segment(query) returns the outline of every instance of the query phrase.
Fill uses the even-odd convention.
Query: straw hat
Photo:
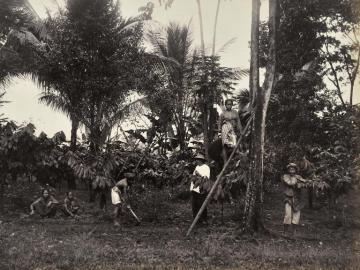
[[[204,155],[201,153],[197,153],[197,154],[194,158],[194,159],[201,160],[206,160]]]
[[[128,185],[128,183],[126,178],[125,178],[123,179],[122,179],[116,183],[116,186],[119,187],[127,187]]]
[[[124,177],[127,178],[134,178],[135,176],[135,174],[130,172],[126,173],[124,173]]]
[[[298,170],[298,166],[294,163],[290,163],[287,165],[287,169],[292,168],[296,168],[294,169]]]

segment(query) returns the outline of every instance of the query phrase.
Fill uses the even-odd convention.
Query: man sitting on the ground
[[[36,213],[38,214],[42,217],[53,217],[55,216],[58,209],[59,203],[52,195],[50,195],[48,190],[43,188],[41,197],[39,198],[30,205],[30,211],[31,209],[30,215],[34,215]]]
[[[74,218],[76,218],[78,214],[79,210],[79,207],[76,201],[76,199],[71,191],[70,191],[66,193],[66,196],[64,200],[64,204],[63,207],[64,207],[63,211],[66,216],[70,216]]]

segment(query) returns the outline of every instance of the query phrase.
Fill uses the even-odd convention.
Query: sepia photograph
[[[360,0],[0,0],[0,270],[145,270],[149,269],[286,270],[360,270]]]

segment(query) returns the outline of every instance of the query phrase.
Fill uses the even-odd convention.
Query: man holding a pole
[[[205,156],[199,153],[195,158],[197,165],[195,169],[191,178],[190,190],[192,197],[192,208],[193,218],[195,218],[205,199],[207,195],[210,184],[210,167],[206,163]],[[204,209],[199,221],[207,225],[207,209]]]
[[[115,207],[114,212],[114,225],[116,226],[120,226],[120,224],[117,219],[119,218],[119,214],[125,212],[126,208],[130,213],[134,218],[135,218],[137,222],[136,224],[139,225],[141,221],[140,220],[134,212],[128,202],[127,194],[128,184],[127,177],[129,177],[131,173],[126,173],[124,178],[117,182],[115,185],[111,190],[111,195],[112,203]]]

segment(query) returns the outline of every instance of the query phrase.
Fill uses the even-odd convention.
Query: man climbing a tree
[[[206,198],[208,192],[211,186],[210,183],[210,167],[206,164],[206,160],[203,154],[198,153],[195,158],[197,165],[195,169],[191,178],[190,189],[192,197],[192,208],[193,218],[195,218],[202,205]],[[199,221],[207,225],[207,209],[204,209]]]
[[[232,109],[233,105],[233,101],[230,99],[225,100],[225,106],[226,110],[220,115],[219,120],[218,130],[222,140],[223,148],[223,154],[224,164],[226,163],[227,157],[227,152],[235,147],[238,136],[236,135],[238,134],[240,135],[242,131],[242,127],[240,119],[238,112]]]
[[[282,180],[284,187],[284,193],[285,197],[284,201],[285,205],[284,230],[285,233],[290,226],[294,229],[293,232],[295,232],[295,227],[292,226],[298,226],[300,219],[300,211],[304,205],[301,200],[301,188],[305,187],[306,180],[296,173],[298,169],[297,165],[294,163],[289,163],[287,166],[288,173],[283,175]]]

